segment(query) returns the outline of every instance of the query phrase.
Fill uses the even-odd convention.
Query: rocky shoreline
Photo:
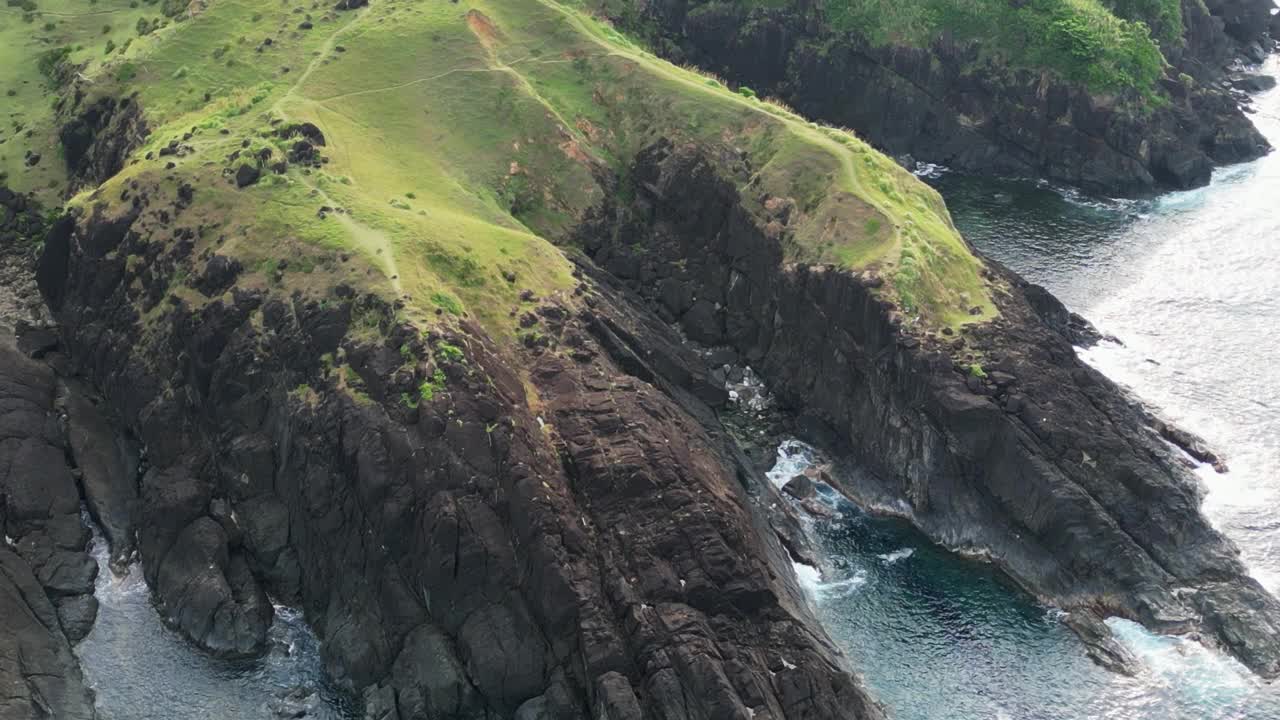
[[[1211,4],[1183,1],[1184,43],[1165,52],[1171,65],[1159,87],[1160,102],[1146,101],[1128,109],[1117,97],[1093,93],[1045,74],[990,65],[980,48],[939,38],[926,49],[872,45],[858,35],[831,32],[803,9],[664,0],[639,4],[637,31],[652,36],[653,48],[676,63],[692,63],[794,106],[803,115],[852,129],[884,152],[907,161],[926,160],[961,172],[1044,179],[1111,196],[1135,196],[1207,184],[1214,166],[1252,160],[1270,151],[1270,145],[1249,120],[1248,93],[1271,87],[1269,79],[1239,69],[1263,61],[1272,48],[1270,0],[1225,0]]]
[[[632,169],[637,199],[630,207],[608,207],[582,241],[596,263],[620,272],[698,342],[729,346],[761,373],[779,401],[831,441],[839,441],[870,470],[859,482],[840,488],[864,507],[894,508],[936,541],[955,549],[987,556],[1031,593],[1059,607],[1131,618],[1161,632],[1199,632],[1266,678],[1280,676],[1280,605],[1247,574],[1235,547],[1200,515],[1202,489],[1152,417],[1110,381],[1078,359],[1072,347],[1081,329],[1054,298],[992,262],[987,264],[998,287],[999,319],[952,335],[918,333],[898,310],[875,297],[876,277],[853,275],[828,266],[782,265],[780,245],[757,226],[730,183],[716,180],[707,160],[692,148],[658,144],[641,155]]]

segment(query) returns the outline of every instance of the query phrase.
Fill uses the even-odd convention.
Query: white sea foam
[[[914,548],[904,548],[876,556],[888,564],[892,564],[911,557],[914,553]]]
[[[932,179],[937,179],[949,171],[949,167],[934,163],[921,161],[917,161],[913,174],[918,177]]]
[[[1239,706],[1261,690],[1261,683],[1238,661],[1188,638],[1154,634],[1136,622],[1118,618],[1107,618],[1106,623],[1119,641],[1137,656],[1153,680],[1170,692],[1180,695],[1185,702],[1207,709]]]
[[[778,448],[776,461],[773,467],[765,474],[776,487],[780,488],[797,475],[801,474],[808,468],[815,464],[817,451],[807,444],[794,440],[789,440],[782,443]]]
[[[817,599],[822,582],[822,574],[819,569],[810,565],[794,561],[793,565],[795,574],[802,589],[806,591],[812,599]]]

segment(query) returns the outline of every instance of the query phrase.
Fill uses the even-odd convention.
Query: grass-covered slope
[[[71,202],[121,211],[139,186],[174,194],[184,182],[195,190],[185,221],[201,226],[196,247],[234,256],[264,283],[305,287],[337,277],[402,298],[406,318],[426,324],[438,317],[465,314],[478,319],[499,337],[515,334],[510,311],[525,289],[547,295],[572,289],[571,266],[557,247],[614,183],[625,193],[627,168],[637,151],[660,138],[699,144],[753,205],[788,197],[798,210],[784,238],[787,260],[831,263],[884,276],[884,291],[925,325],[958,325],[994,313],[980,263],[956,232],[938,195],[851,134],[807,122],[784,108],[727,90],[717,81],[653,58],[576,5],[553,0],[373,1],[369,7],[339,12],[328,3],[203,0],[109,54],[93,49],[103,35],[70,30],[52,39],[34,40],[15,53],[9,40],[46,21],[45,3],[84,25],[84,14],[106,11],[127,21],[160,14],[160,5],[38,0],[33,23],[6,19],[0,87],[19,87],[18,106],[35,134],[10,137],[3,150],[11,184],[21,189],[56,188],[64,180],[47,157],[35,170],[13,164],[17,149],[56,137],[49,84],[39,73],[40,52],[72,43],[71,62],[83,63],[81,89],[89,96],[136,97],[152,133],[117,176]],[[325,136],[318,156],[279,167],[299,138],[281,130],[302,123],[313,123]],[[239,189],[231,177],[243,165],[262,166],[262,179]],[[198,300],[179,271],[170,289]]]
[[[164,6],[153,0],[95,0],[6,0],[0,7],[0,181],[52,197],[65,186],[66,177],[58,146],[51,87],[71,78],[55,78],[60,61],[74,65],[84,65],[83,75],[91,76],[143,34],[151,31],[157,21],[165,23]],[[40,154],[40,159],[29,164],[29,153]]]

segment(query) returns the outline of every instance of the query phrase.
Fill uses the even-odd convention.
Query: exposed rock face
[[[12,332],[0,327],[0,524],[5,540],[0,547],[0,614],[5,628],[0,633],[0,718],[20,720],[50,717],[76,719],[94,717],[91,693],[85,686],[69,643],[85,636],[98,608],[92,594],[97,567],[84,551],[90,535],[79,518],[79,493],[65,461],[60,431],[53,411],[55,385],[51,370],[19,353]]]
[[[62,145],[64,158],[73,188],[98,184],[121,170],[128,155],[149,133],[144,121],[140,106],[133,99],[104,97],[85,107],[67,107],[61,111],[68,119],[59,131],[59,138]],[[76,94],[76,104],[80,96]]]
[[[0,547],[0,610],[5,620],[4,632],[0,632],[0,716],[8,720],[34,720],[51,717],[70,720],[91,720],[94,716],[92,692],[85,686],[77,664],[61,628],[58,615],[28,565],[8,547]]]
[[[165,617],[207,650],[228,654],[251,652],[259,645],[263,591],[302,607],[320,635],[331,674],[365,696],[370,718],[880,718],[808,612],[778,533],[798,537],[773,489],[729,442],[707,404],[724,400],[670,328],[637,305],[624,288],[583,278],[583,311],[528,296],[523,305],[544,338],[518,358],[500,354],[477,326],[463,325],[428,336],[395,322],[392,307],[339,285],[327,299],[284,295],[234,286],[201,307],[162,293],[169,281],[156,270],[189,262],[180,209],[151,203],[144,189],[123,217],[91,216],[47,238],[41,286],[53,305],[76,366],[106,392],[105,401],[147,449],[138,550]],[[346,337],[353,315],[376,319],[379,341]],[[142,232],[161,211],[174,220],[163,235]],[[439,376],[443,388],[421,399],[419,383]],[[139,313],[152,307],[161,317],[143,333]],[[343,372],[327,371],[320,357],[334,357]]]
[[[1135,195],[1161,188],[1184,188],[1207,184],[1213,165],[1250,160],[1268,151],[1270,146],[1219,82],[1223,66],[1246,46],[1264,40],[1265,22],[1255,17],[1271,8],[1270,0],[1227,0],[1209,5],[1212,15],[1199,2],[1184,1],[1188,44],[1169,58],[1178,67],[1161,82],[1164,107],[1145,102],[1147,113],[1039,73],[989,67],[978,48],[940,39],[927,49],[872,46],[857,35],[828,32],[807,13],[783,9],[746,9],[740,4],[666,0],[642,4],[665,35],[657,48],[678,61],[690,61],[760,91],[781,98],[807,116],[853,129],[888,154],[926,159],[962,171],[1044,177],[1106,194]],[[1186,72],[1196,80],[1185,85],[1178,72]]]
[[[1028,299],[1028,286],[1013,274],[991,263],[995,279],[1008,290],[997,296],[1001,318],[960,334],[965,344],[983,358],[984,379],[953,363],[938,338],[913,336],[870,288],[875,283],[834,267],[783,265],[781,247],[747,214],[730,182],[708,182],[715,173],[695,150],[659,144],[642,153],[632,169],[637,198],[632,208],[603,208],[600,226],[583,234],[584,245],[599,265],[608,266],[628,254],[649,281],[636,286],[660,303],[659,286],[676,281],[687,294],[719,307],[720,342],[733,346],[764,377],[779,400],[833,427],[872,473],[844,491],[871,506],[903,506],[920,529],[947,546],[982,550],[1031,592],[1065,607],[1104,611],[1133,618],[1162,631],[1202,629],[1257,672],[1268,677],[1280,676],[1280,604],[1248,576],[1235,548],[1200,515],[1201,488],[1152,427],[1150,417],[1109,380],[1077,359],[1071,344],[1071,327],[1059,317],[1042,318]]]
[[[0,184],[0,324],[11,329],[19,323],[37,322],[47,315],[34,282],[30,268],[38,248],[38,239],[44,235],[46,219],[41,208],[26,196]]]

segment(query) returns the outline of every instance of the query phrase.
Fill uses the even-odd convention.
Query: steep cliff
[[[1044,178],[1107,194],[1131,195],[1206,184],[1214,165],[1252,159],[1270,150],[1239,105],[1248,98],[1233,87],[1226,66],[1237,59],[1259,63],[1272,45],[1267,33],[1271,0],[1245,0],[1207,4],[1189,1],[1173,7],[1167,31],[1151,12],[1118,13],[1144,23],[1141,29],[1119,27],[1116,38],[1092,37],[1085,28],[1109,27],[1118,21],[1062,14],[1068,3],[1015,3],[1010,8],[1045,8],[1043,22],[1037,14],[1006,36],[992,30],[1019,21],[977,8],[975,17],[961,16],[932,31],[916,31],[922,21],[889,6],[910,7],[920,3],[886,4],[874,22],[837,16],[836,6],[864,7],[868,2],[781,2],[670,0],[640,3],[598,0],[597,4],[674,61],[694,63],[760,93],[779,97],[806,115],[855,130],[886,153],[944,164],[956,170]],[[1115,59],[1116,73],[1097,75],[1097,68],[1110,67],[1105,48],[1123,40],[1154,52],[1150,71],[1139,71],[1126,56]],[[1080,29],[1059,37],[1050,30],[1077,22]],[[1149,23],[1157,38],[1143,40]],[[1236,84],[1254,87],[1247,78]]]
[[[707,142],[727,164],[775,163],[755,181],[798,197],[814,221],[805,253],[901,267],[901,283],[885,286],[943,325],[991,312],[977,269],[931,192],[855,139],[656,60],[575,10],[547,1],[428,6],[395,2],[306,13],[216,1],[157,31],[67,88],[56,117],[68,178],[85,186],[46,235],[37,275],[69,360],[59,365],[102,393],[109,417],[79,416],[84,404],[67,403],[70,444],[82,466],[84,498],[121,562],[136,549],[163,618],[192,642],[214,655],[238,658],[262,651],[272,597],[302,608],[322,639],[331,675],[364,697],[370,717],[880,717],[812,617],[790,571],[791,552],[806,552],[771,488],[725,436],[713,409],[724,397],[676,333],[604,276],[587,277],[552,240],[567,243],[635,149],[657,135]],[[908,263],[899,252],[935,246],[942,256]]]

